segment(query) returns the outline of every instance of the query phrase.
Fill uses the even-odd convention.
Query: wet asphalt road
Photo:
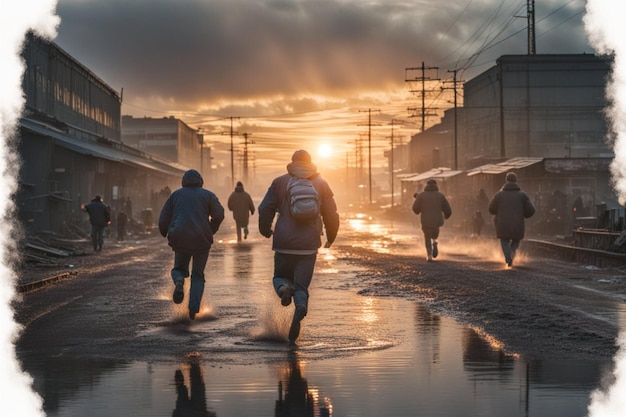
[[[277,307],[278,301],[271,289],[272,255],[270,242],[255,234],[241,244],[236,243],[226,229],[209,256],[204,304],[197,320],[189,321],[184,305],[176,306],[171,303],[172,286],[169,275],[173,254],[161,237],[151,237],[116,245],[109,243],[102,252],[71,259],[72,268],[32,272],[31,279],[71,270],[78,272],[69,279],[23,295],[15,302],[16,318],[26,327],[18,343],[18,352],[23,356],[111,357],[132,360],[176,360],[193,350],[208,352],[216,359],[243,363],[272,360],[272,355],[259,352],[283,352],[290,312]],[[524,256],[523,247],[513,270],[505,268],[495,239],[468,240],[442,235],[440,246],[441,254],[436,262],[425,263],[419,232],[406,225],[347,221],[333,249],[320,252],[316,273],[331,277],[319,291],[328,291],[321,300],[312,294],[313,307],[326,312],[341,310],[340,290],[354,296],[397,297],[421,301],[432,310],[483,330],[498,340],[510,353],[531,358],[607,359],[615,355],[617,335],[625,320],[626,278],[623,270],[594,268],[547,259]],[[328,347],[367,346],[367,338],[350,331],[333,339]],[[305,348],[325,343],[323,334],[307,334],[307,318],[303,323],[302,341]]]

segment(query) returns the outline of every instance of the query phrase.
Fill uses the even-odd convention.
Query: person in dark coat
[[[233,217],[235,221],[236,225],[237,240],[239,243],[242,239],[242,229],[243,231],[244,238],[246,240],[249,232],[248,227],[250,215],[253,215],[255,211],[255,207],[250,194],[245,191],[243,184],[239,181],[236,185],[235,189],[229,197],[227,204],[228,209],[233,212]]]
[[[191,261],[191,283],[188,302],[189,316],[192,321],[199,311],[204,289],[205,280],[204,273],[205,268],[213,241],[213,236],[218,230],[224,218],[224,209],[215,194],[203,187],[203,179],[198,171],[192,169],[185,172],[182,178],[182,187],[171,193],[163,205],[159,218],[159,230],[162,236],[167,237],[169,245],[174,252],[174,265],[170,274],[175,286],[173,294],[173,302],[180,305],[184,298],[184,279],[190,276],[189,266]]]
[[[125,237],[126,232],[126,228],[128,220],[128,216],[124,210],[121,210],[117,217],[116,221],[117,225],[117,241],[123,241]]]
[[[104,233],[105,227],[111,223],[111,215],[109,207],[103,203],[103,198],[99,195],[95,195],[93,199],[87,204],[83,206],[83,210],[89,214],[89,219],[91,226],[91,239],[94,252],[95,251],[101,251],[104,243]]]
[[[431,261],[438,256],[438,240],[440,228],[444,223],[444,218],[448,219],[452,213],[451,207],[447,199],[439,190],[435,179],[429,179],[423,191],[418,194],[413,204],[412,209],[415,214],[420,215],[421,225],[424,237],[427,255],[427,260]]]
[[[497,238],[500,239],[502,251],[504,255],[507,266],[511,267],[521,240],[524,238],[525,228],[525,219],[532,217],[535,212],[535,208],[526,193],[522,191],[517,183],[517,178],[515,173],[511,172],[506,175],[506,182],[499,192],[497,192],[490,202],[489,207],[489,212],[496,217],[494,219]]]
[[[321,235],[324,228],[326,237],[325,248],[330,247],[337,235],[340,222],[334,195],[329,185],[319,174],[316,166],[312,163],[310,154],[305,150],[297,150],[292,157],[292,162],[287,165],[287,173],[274,179],[267,191],[258,209],[259,215],[259,232],[268,239],[273,236],[274,266],[273,286],[284,307],[290,305],[293,297],[295,308],[288,337],[290,346],[295,347],[295,342],[300,332],[300,322],[307,315],[309,294],[308,290],[313,274],[318,250],[321,246]],[[291,177],[308,178],[319,194],[320,214],[316,219],[304,221],[296,219],[291,215],[288,194],[288,184]],[[272,231],[272,225],[277,212],[278,217]]]
[[[482,227],[483,227],[485,222],[482,213],[479,209],[475,211],[472,222],[473,224],[473,231],[476,237],[477,236],[481,236]]]

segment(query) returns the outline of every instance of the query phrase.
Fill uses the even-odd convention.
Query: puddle
[[[400,298],[359,295],[350,284],[356,270],[337,261],[330,252],[321,251],[311,291],[310,312],[304,321],[298,351],[287,350],[285,336],[292,310],[280,306],[271,287],[273,256],[267,241],[251,239],[242,246],[220,243],[210,255],[210,276],[206,281],[204,306],[196,322],[185,319],[186,309],[167,304],[173,311],[162,313],[152,324],[142,328],[133,341],[114,341],[102,349],[104,358],[40,357],[30,354],[24,368],[34,377],[34,386],[43,398],[46,415],[55,417],[166,416],[411,416],[479,416],[483,417],[522,416],[586,416],[590,393],[599,386],[601,378],[612,363],[588,361],[529,361],[504,353],[501,343],[479,329],[469,328],[446,316],[434,315],[418,302]],[[415,237],[408,233],[402,236],[390,235],[384,240],[395,249],[414,250]],[[116,360],[116,352],[123,347],[135,350],[137,360]],[[171,352],[184,350],[183,358]]]

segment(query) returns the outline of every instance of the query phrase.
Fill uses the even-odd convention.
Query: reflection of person
[[[95,195],[93,199],[88,204],[84,205],[84,209],[89,215],[89,219],[91,226],[91,237],[93,249],[94,251],[98,251],[102,250],[104,239],[104,229],[111,221],[111,216],[109,207],[103,203],[103,198],[99,195]]]
[[[496,217],[494,219],[497,238],[500,239],[501,246],[507,266],[511,267],[521,240],[524,238],[525,226],[525,219],[533,216],[535,212],[535,208],[526,193],[522,191],[517,183],[517,177],[512,171],[506,175],[506,182],[499,192],[498,191],[489,204],[489,212]]]
[[[200,365],[195,361],[191,361],[189,370],[190,390],[185,384],[183,372],[178,368],[175,372],[175,383],[177,395],[176,404],[176,408],[172,413],[172,417],[213,417],[217,414],[207,410],[206,395],[205,385]]]
[[[242,228],[244,233],[244,239],[246,239],[249,232],[248,228],[249,220],[249,216],[255,212],[255,207],[250,194],[245,191],[242,182],[237,182],[235,189],[229,197],[227,204],[228,209],[233,212],[233,217],[235,221],[236,225],[237,241],[240,242],[242,235]]]
[[[414,213],[420,215],[421,225],[424,236],[427,255],[427,260],[431,261],[438,256],[438,240],[440,228],[444,223],[444,216],[447,220],[452,214],[450,205],[444,194],[439,191],[436,181],[433,179],[428,180],[424,190],[417,195],[412,207]]]
[[[287,376],[279,381],[279,396],[275,406],[275,417],[313,417],[314,415],[325,416],[330,416],[332,413],[332,405],[328,398],[321,398],[308,390],[308,382],[303,376],[300,361],[294,353],[290,353],[288,361],[285,365],[285,375]],[[315,412],[316,407],[320,412]]]
[[[218,230],[220,225],[224,218],[224,209],[217,197],[213,192],[203,188],[203,179],[198,171],[192,169],[185,172],[182,178],[182,187],[172,193],[165,202],[159,217],[159,230],[162,236],[167,237],[168,243],[174,252],[174,266],[170,273],[175,286],[173,297],[174,303],[179,304],[184,300],[184,279],[190,275],[189,266],[191,261],[191,284],[189,294],[189,316],[192,320],[199,311],[204,289],[204,271],[213,241],[213,236]]]
[[[126,228],[128,220],[128,216],[124,210],[122,210],[118,215],[116,220],[117,226],[117,241],[123,241],[126,233]]]
[[[292,157],[292,162],[287,165],[287,173],[274,179],[259,206],[259,232],[268,239],[273,235],[274,265],[273,286],[284,307],[290,305],[293,297],[295,308],[288,338],[290,345],[295,347],[295,343],[300,331],[300,322],[307,314],[309,293],[308,289],[313,275],[317,252],[321,245],[322,223],[326,233],[326,245],[327,249],[334,242],[339,228],[339,217],[332,190],[326,181],[321,177],[306,150],[297,150]],[[320,208],[320,216],[312,220],[298,220],[291,215],[288,194],[288,184],[291,177],[308,178],[319,194]],[[273,232],[271,227],[277,212],[278,216]]]

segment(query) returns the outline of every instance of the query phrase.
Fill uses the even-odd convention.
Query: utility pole
[[[527,18],[527,40],[528,44],[527,47],[528,51],[528,55],[536,55],[535,28],[535,0],[527,0],[527,12],[526,16],[513,16],[519,18]]]
[[[391,143],[390,166],[391,186],[391,208],[393,211],[394,203],[394,123],[398,122],[402,123],[402,121],[395,119],[391,119],[391,135],[390,139]]]
[[[527,10],[528,32],[528,55],[536,55],[535,32],[535,0],[527,0]]]
[[[237,133],[233,131],[233,120],[235,119],[239,119],[239,117],[231,116],[220,119],[222,120],[230,119],[230,153],[231,175],[231,187],[234,187],[234,151],[233,136],[237,134]]]
[[[368,114],[368,124],[367,122],[368,130],[368,170],[369,182],[368,186],[369,190],[369,201],[370,205],[373,203],[372,198],[372,163],[371,159],[372,155],[371,146],[371,129],[372,125],[371,116],[372,111],[376,111],[378,112],[381,110],[374,110],[370,108],[367,110]]]
[[[247,185],[248,179],[248,144],[250,143],[254,143],[248,141],[248,137],[252,135],[251,133],[243,133],[244,141],[244,145],[243,166],[243,174],[244,180]]]
[[[197,130],[197,134],[198,142],[200,146],[200,174],[204,177],[203,167],[204,163],[203,149],[204,147],[204,136],[202,133],[203,128],[201,127]]]
[[[421,90],[410,90],[411,93],[418,93],[421,98],[421,109],[415,108],[408,108],[407,111],[414,112],[420,109],[421,127],[421,132],[425,132],[425,122],[427,117],[435,116],[438,114],[428,111],[431,110],[436,110],[436,108],[426,108],[426,98],[427,94],[437,91],[433,89],[427,89],[426,83],[438,82],[441,80],[436,77],[432,78],[426,74],[427,71],[431,72],[435,71],[435,74],[437,74],[438,67],[426,67],[423,61],[421,67],[413,67],[405,68],[405,82],[409,82],[411,83],[418,82],[421,86]],[[410,75],[414,71],[418,71],[421,75],[410,78]],[[412,117],[416,117],[414,113]]]
[[[458,171],[458,122],[457,89],[457,85],[460,81],[457,78],[457,69],[447,71],[453,73],[453,81],[452,81],[454,94],[454,131],[453,152],[454,158],[453,169]],[[446,89],[448,87],[442,87],[442,89]]]

